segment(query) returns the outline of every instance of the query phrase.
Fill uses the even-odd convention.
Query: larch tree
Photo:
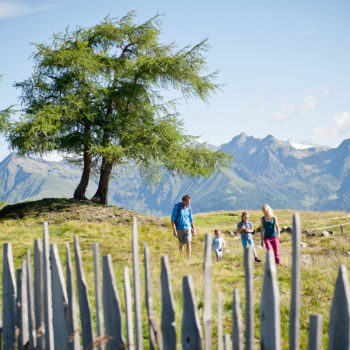
[[[14,113],[13,106],[9,106],[8,108],[1,110],[0,111],[0,133],[5,134],[6,134],[8,128],[10,124],[10,119],[12,114]],[[0,83],[2,79],[2,75],[0,75]]]
[[[175,100],[165,101],[164,92],[180,91],[185,99],[198,98],[204,101],[217,90],[216,73],[206,74],[206,60],[204,55],[208,48],[207,40],[178,50],[174,44],[165,45],[160,42],[160,20],[158,15],[139,25],[134,23],[135,13],[131,12],[121,19],[107,18],[97,25],[55,35],[49,44],[36,44],[34,72],[29,79],[16,84],[22,91],[21,99],[23,107],[21,119],[11,124],[7,137],[14,149],[21,154],[41,153],[56,150],[74,155],[75,159],[83,162],[82,177],[73,196],[78,199],[84,199],[93,166],[99,167],[99,184],[92,201],[108,204],[108,187],[114,165],[132,161],[143,174],[153,180],[159,177],[163,170],[182,176],[209,176],[217,168],[227,163],[229,156],[221,152],[211,150],[196,141],[196,137],[186,134],[183,125],[176,112]]]

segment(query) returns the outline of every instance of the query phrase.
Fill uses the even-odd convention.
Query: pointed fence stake
[[[144,255],[145,277],[145,299],[147,311],[148,319],[149,332],[150,350],[157,349],[162,350],[163,348],[162,339],[160,329],[156,320],[153,309],[152,287],[151,276],[150,250],[145,241],[144,241]]]
[[[293,228],[292,233],[293,241],[292,260],[293,264],[292,271],[292,285],[291,294],[290,317],[290,325],[289,332],[290,350],[298,350],[300,345],[300,303],[301,305],[300,296],[301,281],[300,272],[301,231],[300,224],[300,219],[299,214],[295,213],[293,216]]]
[[[93,244],[94,261],[94,265],[95,287],[95,298],[96,310],[97,332],[97,337],[103,337],[104,333],[103,326],[104,322],[103,318],[102,297],[102,288],[100,274],[100,252],[98,243]],[[100,350],[104,350],[106,345],[102,341],[98,346]]]
[[[4,243],[3,248],[3,273],[2,277],[3,293],[3,320],[4,318],[3,327],[3,344],[4,350],[12,349],[15,345],[16,338],[15,334],[16,328],[16,323],[17,315],[16,306],[17,288],[14,269],[12,249],[12,243]]]
[[[309,333],[309,337],[308,350],[321,350],[322,348],[322,327],[323,317],[320,313],[316,315],[310,315],[309,320],[310,318]]]
[[[16,340],[14,344],[13,348],[17,350],[17,349],[22,350],[20,335],[21,331],[21,281],[22,269],[16,269],[16,288],[17,292],[16,303]],[[16,346],[17,343],[17,348]]]
[[[139,266],[138,243],[138,237],[137,222],[136,217],[133,217],[132,243],[133,265],[133,273],[134,301],[135,315],[136,337],[136,345],[138,350],[143,350],[142,322],[141,313],[141,306],[140,273]]]
[[[69,342],[69,336],[67,320],[68,320],[68,302],[66,286],[64,279],[62,267],[61,262],[59,256],[57,245],[53,244],[50,249],[51,261],[51,270],[52,292],[53,314],[54,338],[55,349],[67,349]]]
[[[230,333],[229,335],[228,333],[224,335],[224,350],[231,350],[232,348]]]
[[[26,258],[22,258],[21,280],[20,287],[21,291],[20,296],[20,349],[23,349],[29,346],[29,328],[28,319],[29,321],[28,313],[28,309],[27,280],[27,267]]]
[[[217,328],[217,350],[223,350],[223,334],[222,315],[222,294],[220,291],[218,294],[217,311],[218,309]]]
[[[16,335],[16,342],[14,343],[17,343],[18,349],[22,350],[23,348],[21,342],[21,295],[22,291],[21,287],[22,277],[22,269],[16,269],[16,287],[17,291],[16,306],[16,326],[17,330]]]
[[[135,349],[134,338],[133,321],[132,308],[132,299],[130,282],[129,269],[126,265],[124,268],[124,288],[125,300],[126,320],[127,340],[128,344],[128,348],[129,350],[133,350]]]
[[[43,270],[44,292],[44,310],[45,332],[45,350],[54,350],[54,340],[53,317],[52,300],[51,277],[51,261],[49,243],[49,236],[48,223],[44,221],[44,235],[43,240],[44,244],[43,249]]]
[[[111,255],[109,254],[103,257],[103,304],[106,334],[112,338],[107,341],[107,348],[108,350],[125,348],[125,341],[122,332],[122,317],[120,301],[116,284],[115,276],[112,261]]]
[[[248,245],[244,250],[244,256],[245,278],[245,285],[246,307],[246,330],[245,330],[246,348],[248,350],[254,350],[254,258],[252,246]]]
[[[328,350],[341,350],[350,349],[350,290],[347,270],[345,265],[340,265],[338,277],[336,283],[331,309],[329,325],[329,333]]]
[[[211,350],[212,346],[212,284],[212,254],[211,237],[210,233],[205,235],[205,243],[204,262],[203,266],[204,274],[203,302],[204,303],[203,312],[204,339],[204,344],[205,350]]]
[[[26,262],[27,270],[27,286],[28,308],[28,317],[29,325],[28,323],[29,331],[29,338],[30,348],[34,350],[37,346],[36,327],[35,315],[34,298],[34,296],[33,275],[32,270],[31,253],[30,249],[28,249],[27,254],[27,264]]]
[[[233,323],[232,332],[233,348],[236,350],[243,350],[243,345],[242,324],[242,317],[241,312],[240,301],[239,290],[235,288],[234,292],[233,301]]]
[[[76,299],[74,287],[74,282],[72,265],[71,260],[70,248],[67,242],[65,246],[66,248],[66,264],[67,286],[68,308],[67,320],[69,339],[70,339],[69,346],[69,350],[80,350],[80,338],[78,325],[78,321]]]
[[[91,314],[91,310],[89,298],[88,289],[83,268],[83,264],[82,260],[80,247],[78,237],[76,234],[74,238],[75,258],[77,286],[79,302],[80,313],[80,317],[82,330],[82,336],[83,348],[89,348],[89,350],[94,348],[93,343],[94,341]]]
[[[260,341],[261,349],[266,350],[281,350],[280,339],[281,334],[280,327],[280,300],[278,288],[277,276],[273,250],[268,250],[266,253],[266,259],[264,277],[261,299],[260,306]]]
[[[174,302],[171,284],[170,271],[169,261],[167,255],[163,255],[161,258],[161,282],[162,302],[161,323],[163,343],[163,349],[176,350],[176,332],[175,317]]]
[[[181,331],[181,341],[183,350],[198,350],[202,349],[202,335],[201,331],[199,318],[197,310],[197,306],[195,297],[192,276],[183,277],[183,311]]]
[[[38,350],[41,350],[45,348],[45,336],[44,331],[45,325],[44,310],[44,306],[42,301],[44,300],[44,288],[43,265],[43,250],[41,238],[34,241],[34,289],[35,291],[34,296],[35,318],[35,323],[37,339],[37,346]]]

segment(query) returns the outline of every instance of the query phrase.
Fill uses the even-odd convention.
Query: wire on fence
[[[308,228],[308,230],[312,231],[314,230],[327,229],[327,228],[340,227],[347,225],[350,225],[350,222],[346,223],[340,224],[328,226],[316,228]]]

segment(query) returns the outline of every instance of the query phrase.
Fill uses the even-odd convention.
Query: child
[[[249,213],[245,211],[241,215],[242,221],[238,223],[237,228],[238,228],[238,232],[241,233],[241,238],[242,244],[244,248],[246,247],[248,243],[252,246],[254,254],[255,259],[256,263],[261,261],[257,256],[256,250],[255,250],[253,238],[252,239],[253,226],[251,221],[249,221]]]
[[[274,215],[272,210],[270,206],[265,203],[262,208],[264,215],[261,219],[261,245],[263,248],[263,242],[265,242],[266,249],[269,250],[273,249],[274,253],[275,259],[276,264],[280,265],[281,263],[279,252],[279,247],[280,229],[277,221],[277,217]]]
[[[221,233],[220,230],[216,230],[218,229],[214,230],[214,234],[215,236],[212,241],[212,247],[216,254],[217,260],[218,261],[222,261],[222,257],[223,251],[225,248],[225,240],[221,237]]]

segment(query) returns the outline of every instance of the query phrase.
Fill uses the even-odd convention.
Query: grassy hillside
[[[92,303],[94,303],[93,260],[92,245],[95,241],[100,243],[101,255],[112,254],[120,298],[124,309],[123,280],[123,270],[126,265],[131,267],[131,248],[132,216],[136,215],[139,222],[140,257],[143,262],[143,241],[149,245],[151,253],[154,306],[159,320],[161,311],[160,292],[160,257],[164,254],[168,254],[171,270],[171,279],[175,301],[178,335],[180,335],[182,307],[182,277],[191,274],[195,283],[195,290],[200,317],[203,310],[202,275],[205,234],[217,228],[223,231],[228,248],[221,263],[216,263],[213,253],[213,312],[214,318],[213,327],[214,339],[216,335],[216,300],[218,291],[223,292],[224,333],[231,331],[233,288],[240,288],[243,315],[245,310],[243,253],[240,238],[229,233],[239,220],[240,212],[216,212],[194,215],[198,233],[193,242],[193,254],[190,260],[179,256],[177,242],[172,233],[168,217],[159,219],[115,207],[100,206],[89,203],[66,200],[49,199],[5,208],[0,212],[0,227],[3,242],[12,242],[16,269],[21,266],[21,259],[29,248],[33,250],[34,239],[42,237],[42,224],[44,220],[49,221],[51,243],[57,243],[64,263],[64,243],[69,242],[72,248],[74,234],[79,236],[86,275]],[[324,336],[325,346],[328,327],[329,312],[339,265],[344,263],[350,270],[350,225],[344,226],[345,236],[341,235],[339,227],[328,237],[302,235],[302,241],[309,245],[302,249],[302,298],[301,321],[301,349],[307,349],[307,333],[310,313],[322,313],[324,317]],[[281,301],[282,348],[287,349],[288,345],[291,265],[291,238],[289,233],[282,233],[280,247],[283,266],[277,267]],[[340,212],[300,212],[302,228],[313,228],[350,222],[350,213]],[[255,281],[256,325],[259,325],[259,304],[264,271],[265,253],[264,249],[256,248],[263,263],[255,264]],[[293,212],[288,210],[275,211],[281,226],[291,226]],[[259,225],[260,211],[250,211],[251,219],[256,229]],[[144,321],[145,348],[148,348],[145,308],[143,304]],[[259,329],[256,329],[256,348],[258,348]],[[141,268],[142,287],[144,279],[144,272]],[[255,234],[256,247],[259,243]],[[0,252],[2,262],[2,249]]]

